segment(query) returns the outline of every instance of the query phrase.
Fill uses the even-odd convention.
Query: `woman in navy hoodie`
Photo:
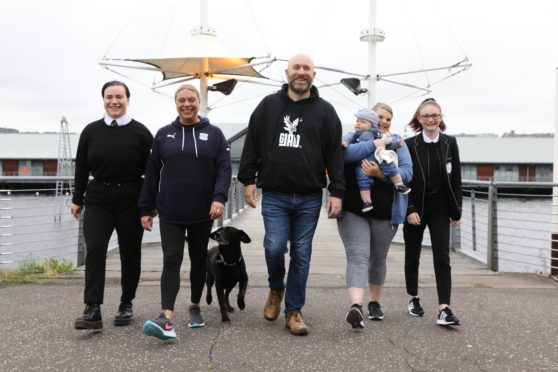
[[[162,339],[176,339],[176,333],[173,321],[174,306],[180,285],[180,269],[184,252],[184,238],[187,233],[190,262],[191,302],[189,309],[189,327],[195,328],[204,326],[199,304],[206,276],[206,260],[209,237],[214,220],[223,214],[231,179],[230,151],[228,142],[219,128],[210,124],[208,119],[198,116],[200,99],[198,90],[193,85],[183,84],[175,92],[175,101],[178,117],[170,124],[161,128],[156,134],[147,166],[145,180],[139,200],[142,217],[142,227],[150,231],[154,216],[159,215],[161,239],[164,261],[161,279],[161,299],[162,311],[158,318],[144,322],[144,333]]]

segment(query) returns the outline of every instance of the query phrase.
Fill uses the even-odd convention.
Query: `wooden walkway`
[[[546,286],[545,282],[551,287],[556,286],[552,281],[538,281],[535,275],[494,273],[488,270],[484,265],[458,253],[452,251],[451,256],[453,287],[472,287],[525,288]],[[318,274],[332,274],[339,279],[337,284],[343,285],[345,276],[346,262],[345,252],[337,228],[336,220],[327,218],[326,212],[323,208],[314,239],[310,273],[312,277]],[[248,271],[251,276],[265,276],[266,270],[263,247],[264,231],[260,205],[256,209],[248,208],[233,220],[232,225],[243,230],[248,233],[252,240],[251,244],[244,244],[242,248]],[[388,272],[385,285],[389,287],[404,287],[404,247],[399,244],[393,244],[388,255]],[[158,280],[162,265],[162,251],[159,243],[149,243],[144,246],[142,253],[142,280],[147,280],[151,277]],[[431,249],[423,248],[420,273],[420,287],[435,287]],[[107,262],[107,270],[116,276],[120,270],[120,263],[117,251],[110,253]],[[190,265],[188,257],[186,253],[181,272],[188,272]]]

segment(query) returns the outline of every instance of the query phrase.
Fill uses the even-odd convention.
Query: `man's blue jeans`
[[[314,193],[294,194],[269,191],[264,191],[262,201],[262,213],[265,229],[264,245],[265,255],[268,271],[268,278],[270,289],[277,291],[285,289],[285,313],[303,308],[305,301],[305,294],[312,250],[312,241],[316,228],[322,203],[322,195]],[[287,244],[290,240],[290,260],[286,288],[284,283],[285,271],[285,255],[288,251]]]

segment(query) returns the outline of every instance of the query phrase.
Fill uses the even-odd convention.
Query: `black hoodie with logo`
[[[294,101],[287,95],[288,85],[284,84],[281,90],[264,98],[256,108],[251,116],[243,150],[238,175],[239,181],[246,185],[254,184],[265,190],[292,193],[320,192],[327,184],[326,171],[330,182],[328,188],[332,196],[342,198],[345,190],[341,141],[342,129],[340,120],[331,104],[319,97],[317,88],[312,85],[310,98]]]

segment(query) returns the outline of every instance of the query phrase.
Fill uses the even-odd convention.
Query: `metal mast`
[[[74,173],[74,170],[72,162],[72,157],[68,127],[68,123],[65,117],[62,117],[60,122],[59,143],[59,149],[57,163],[57,171],[56,175],[58,178],[56,182],[56,196],[58,197],[64,195],[64,189],[72,193],[74,188],[73,179],[68,179],[64,180],[59,177],[73,177]]]
[[[384,41],[385,37],[385,34],[383,30],[376,28],[376,0],[369,0],[369,28],[362,31],[360,37],[360,41],[368,43],[368,61],[369,67],[368,71],[369,75],[368,80],[368,107],[372,107],[376,102],[376,83],[377,79],[376,68],[376,43]]]

